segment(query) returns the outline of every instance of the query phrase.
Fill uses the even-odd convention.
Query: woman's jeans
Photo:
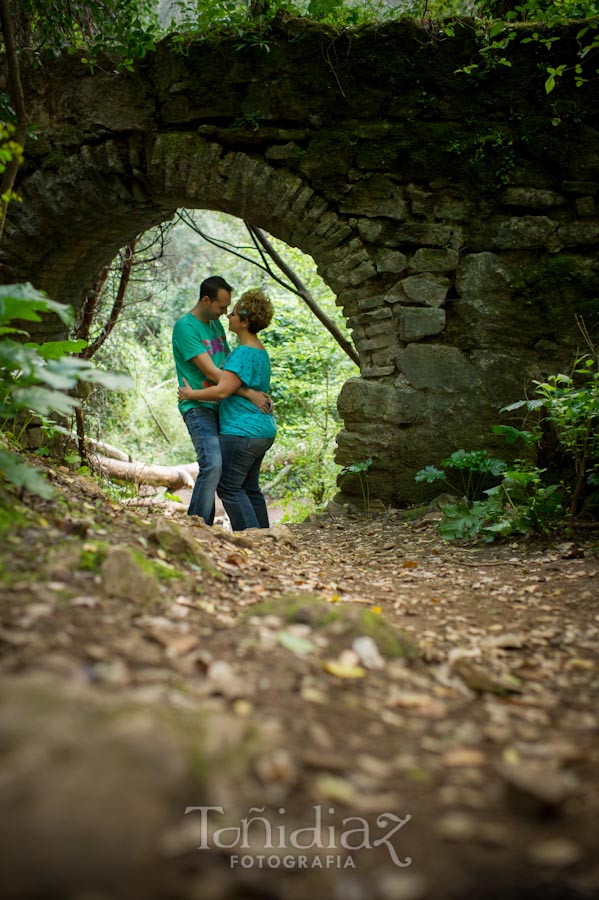
[[[215,504],[215,494],[222,472],[222,461],[218,430],[218,408],[201,407],[188,410],[183,417],[195,449],[199,465],[199,473],[194,486],[187,514],[201,516],[207,525],[212,525],[214,520]]]
[[[251,528],[269,528],[269,521],[265,499],[259,486],[260,467],[265,454],[274,442],[274,438],[252,438],[236,435],[220,434],[220,442],[223,468],[222,475],[218,488],[218,493],[231,522],[231,527],[235,532]]]

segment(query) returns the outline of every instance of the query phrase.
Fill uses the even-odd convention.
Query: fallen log
[[[193,489],[194,484],[197,473],[197,464],[191,464],[184,466],[164,466],[119,460],[94,453],[90,455],[90,462],[100,473],[111,479],[128,483],[164,486],[171,492],[183,488]]]
[[[130,455],[118,448],[112,445],[90,437],[86,437],[84,442],[96,451],[100,451],[104,456],[124,461],[131,461]],[[72,434],[69,436],[75,444],[78,438],[76,434]]]

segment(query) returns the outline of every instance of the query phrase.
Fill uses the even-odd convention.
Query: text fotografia
[[[380,813],[374,827],[363,817],[353,815],[341,820],[341,830],[332,823],[324,824],[322,807],[315,804],[312,824],[291,830],[286,823],[273,824],[269,818],[263,815],[265,807],[251,807],[247,816],[241,819],[238,825],[217,828],[218,816],[224,816],[224,806],[187,806],[185,815],[199,813],[200,844],[198,850],[215,849],[238,852],[230,854],[230,864],[232,868],[238,865],[244,868],[340,868],[355,867],[351,852],[385,847],[394,866],[407,867],[412,863],[411,857],[399,858],[396,835],[412,818],[409,814],[402,818],[392,813]],[[329,815],[335,814],[335,809],[330,807],[326,810]],[[267,850],[288,851],[268,854]],[[278,810],[280,817],[286,813],[283,808]],[[253,850],[260,847],[259,855]],[[300,851],[310,851],[309,855]]]

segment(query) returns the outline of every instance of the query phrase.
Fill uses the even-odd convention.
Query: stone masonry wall
[[[0,258],[3,280],[29,280],[58,299],[78,305],[100,268],[134,235],[172,216],[178,207],[217,209],[244,218],[311,255],[343,309],[361,359],[361,374],[344,385],[338,402],[343,424],[336,460],[343,466],[373,458],[369,478],[372,495],[399,504],[420,499],[427,491],[413,480],[417,470],[458,448],[487,446],[501,406],[524,396],[534,380],[569,365],[584,344],[578,321],[596,336],[599,330],[599,102],[595,81],[578,90],[568,80],[549,96],[543,87],[547,64],[576,61],[575,29],[559,31],[551,50],[539,43],[510,45],[511,67],[484,62],[472,77],[456,71],[478,59],[483,40],[470,25],[453,41],[406,21],[342,34],[284,17],[275,24],[268,54],[256,47],[235,53],[233,40],[191,42],[181,54],[166,41],[132,73],[118,73],[109,59],[92,74],[72,56],[26,70],[27,101],[39,133],[19,178],[23,204],[12,204]],[[340,484],[346,497],[360,496],[359,482],[348,475]]]

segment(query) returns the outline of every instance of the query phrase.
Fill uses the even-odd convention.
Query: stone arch
[[[456,73],[471,64],[477,38],[468,31],[457,41],[438,41],[414,23],[397,22],[336,36],[334,61],[322,51],[326,28],[283,17],[273,28],[269,53],[235,52],[235,38],[191,42],[182,55],[167,40],[131,74],[106,67],[93,73],[69,56],[28,73],[28,101],[41,136],[19,178],[23,205],[11,204],[2,249],[3,280],[30,280],[54,297],[77,305],[97,272],[133,236],[172,216],[180,205],[220,210],[245,218],[311,255],[342,307],[361,358],[361,376],[344,385],[338,403],[345,426],[339,435],[337,460],[342,466],[372,458],[369,478],[372,496],[399,503],[421,499],[428,490],[414,482],[415,471],[457,449],[486,446],[500,406],[522,397],[530,382],[570,363],[579,341],[573,313],[588,311],[598,325],[599,168],[597,154],[599,83],[589,83],[582,92],[560,85],[560,117],[546,95],[536,62],[524,45],[510,48],[512,66],[480,73],[471,81]],[[360,485],[344,479],[344,493],[360,497]],[[578,45],[573,38],[567,51],[575,61]],[[560,41],[559,64],[566,59]]]
[[[358,288],[368,295],[381,293],[380,279],[370,254],[356,229],[298,175],[245,152],[225,151],[221,145],[185,131],[160,134],[140,152],[140,141],[136,135],[123,142],[112,140],[95,147],[83,146],[79,154],[68,157],[58,171],[50,174],[39,170],[22,187],[24,215],[9,230],[9,245],[19,249],[14,255],[5,252],[4,263],[16,277],[34,276],[36,285],[54,297],[77,306],[99,270],[136,234],[172,217],[179,207],[217,210],[248,220],[313,257],[320,275],[338,297],[353,295]],[[369,330],[362,330],[357,341],[357,349],[369,339]]]

